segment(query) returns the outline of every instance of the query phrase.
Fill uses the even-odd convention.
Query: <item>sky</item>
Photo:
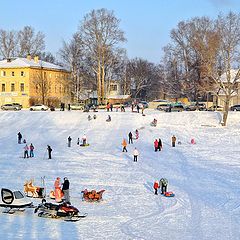
[[[45,34],[46,50],[51,52],[55,55],[62,46],[63,40],[68,41],[77,30],[80,23],[85,15],[93,9],[105,8],[114,11],[116,17],[121,20],[120,27],[125,33],[127,41],[124,46],[127,50],[129,58],[139,57],[155,63],[159,63],[163,53],[161,49],[170,42],[170,31],[177,26],[178,22],[196,17],[207,16],[213,19],[220,13],[228,13],[230,10],[234,12],[240,13],[240,0],[44,0],[38,1],[26,0],[22,1],[16,0],[9,0],[7,1],[1,1],[0,29],[11,30],[19,30],[26,26],[31,26],[37,31],[41,31]]]

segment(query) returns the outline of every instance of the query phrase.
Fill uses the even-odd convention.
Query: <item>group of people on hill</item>
[[[158,195],[158,189],[161,188],[161,194],[165,194],[167,191],[168,180],[165,178],[161,178],[158,182],[158,180],[155,181],[153,187],[155,191],[155,195]]]

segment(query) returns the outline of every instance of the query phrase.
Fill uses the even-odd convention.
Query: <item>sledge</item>
[[[105,190],[101,190],[97,192],[96,190],[89,191],[86,189],[82,191],[81,190],[82,195],[82,199],[83,201],[92,202],[98,202],[102,200],[102,195]]]
[[[10,189],[2,188],[1,190],[0,207],[6,208],[5,209],[4,213],[7,213],[12,214],[16,212],[14,211],[24,211],[26,207],[27,208],[33,207],[33,203],[27,199],[27,198],[24,193],[23,193],[20,191],[11,191]]]
[[[52,189],[49,194],[49,196],[51,199],[55,199],[55,193]],[[61,190],[61,194],[62,202],[64,199],[64,195],[62,191]]]
[[[47,203],[45,199],[43,199],[41,204],[40,204],[35,208],[34,213],[38,213],[38,217],[48,218],[57,219],[61,219],[65,221],[69,221],[74,222],[78,221],[82,218],[86,217],[89,214],[85,213],[80,213],[78,209],[70,204],[65,202],[61,204],[55,204],[48,202]]]
[[[164,195],[166,197],[174,197],[176,195],[172,192],[165,192]]]
[[[81,147],[85,147],[90,146],[90,144],[80,144]]]
[[[42,182],[42,187],[38,186],[33,186],[33,181],[32,179],[28,181],[25,182],[24,187],[24,193],[25,193],[27,197],[40,198],[44,198],[46,194],[45,191],[45,177],[43,177],[41,178]]]

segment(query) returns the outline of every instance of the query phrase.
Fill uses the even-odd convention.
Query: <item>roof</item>
[[[21,68],[25,67],[36,68],[41,68],[58,70],[67,71],[66,69],[58,65],[40,60],[36,61],[33,60],[35,59],[28,60],[30,59],[24,58],[13,58],[15,59],[11,59],[11,61],[8,61],[7,59],[0,61],[0,68]]]
[[[231,77],[230,82],[233,82],[235,80],[235,81],[236,82],[240,80],[240,76],[238,76],[238,78],[236,80],[235,79],[236,76],[239,71],[240,70],[231,69],[230,71],[230,75]],[[225,73],[221,75],[220,80],[220,81],[224,83],[225,82],[226,83],[227,82],[227,78],[226,73]]]

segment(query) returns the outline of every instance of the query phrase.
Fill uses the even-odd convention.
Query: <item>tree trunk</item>
[[[229,110],[229,106],[230,100],[228,96],[227,95],[226,100],[224,107],[223,119],[222,126],[226,126],[227,122],[228,114]]]

